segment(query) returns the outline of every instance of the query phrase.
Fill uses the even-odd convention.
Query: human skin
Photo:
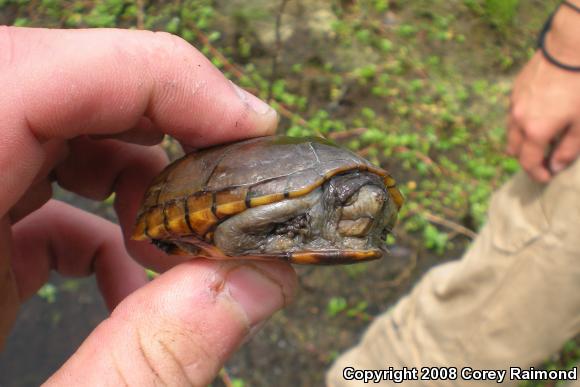
[[[561,69],[547,61],[538,50],[516,79],[511,97],[511,104],[508,116],[508,153],[518,158],[522,166],[531,177],[541,182],[548,182],[552,176],[565,168],[578,157],[580,147],[580,72],[573,72]],[[546,37],[546,46],[549,52],[561,62],[575,66],[580,66],[580,14],[566,6],[561,6],[553,20],[552,27]],[[570,1],[580,7],[580,0]]]
[[[163,33],[115,30],[55,30],[0,27],[0,131],[0,248],[0,307],[0,345],[17,303],[30,297],[46,282],[52,269],[66,276],[95,275],[111,314],[91,333],[74,355],[47,381],[45,385],[208,385],[225,361],[262,322],[290,301],[297,281],[291,266],[280,263],[230,261],[226,262],[169,257],[149,244],[129,240],[139,205],[150,181],[169,161],[158,144],[164,134],[171,135],[189,149],[274,133],[278,115],[264,103],[231,84],[203,55],[182,39]],[[115,204],[120,226],[51,198],[51,181],[85,197],[101,201],[115,191]],[[143,266],[162,272],[156,279],[148,283]],[[18,292],[11,297],[10,288]]]

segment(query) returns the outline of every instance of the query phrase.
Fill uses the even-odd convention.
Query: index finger
[[[268,105],[233,85],[198,51],[182,39],[166,33],[109,29],[103,30],[55,30],[0,27],[0,51],[7,54],[0,58],[0,82],[3,86],[3,92],[0,96],[0,125],[3,129],[4,138],[0,145],[0,186],[6,187],[0,205],[0,214],[5,213],[25,190],[34,178],[45,157],[39,143],[51,138],[69,139],[84,134],[116,134],[132,128],[145,116],[166,133],[187,144],[197,147],[272,133],[277,123],[277,114]]]

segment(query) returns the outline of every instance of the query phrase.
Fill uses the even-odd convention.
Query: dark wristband
[[[537,42],[537,46],[541,51],[546,60],[552,64],[564,70],[575,72],[580,72],[580,66],[575,66],[566,64],[559,61],[548,52],[545,46],[545,38],[552,25],[553,18],[556,12],[557,12],[561,5],[565,5],[571,8],[580,13],[580,8],[572,4],[567,1],[563,1],[556,9],[548,18],[539,34]]]
[[[566,0],[565,0],[560,4],[565,5],[579,13],[580,13],[580,7]]]

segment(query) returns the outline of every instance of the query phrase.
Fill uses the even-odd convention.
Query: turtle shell
[[[378,175],[383,179],[390,195],[400,209],[404,199],[396,186],[394,179],[384,170],[376,167],[367,160],[324,139],[316,137],[298,138],[279,136],[257,138],[207,149],[189,154],[169,165],[154,181],[145,196],[132,239],[159,241],[193,235],[208,243],[212,243],[212,232],[220,222],[249,208],[306,195],[337,174],[352,170],[368,171]]]

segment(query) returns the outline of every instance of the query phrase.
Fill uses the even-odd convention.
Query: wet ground
[[[54,276],[50,282],[55,285],[58,290],[55,301],[51,303],[39,296],[35,296],[22,307],[14,330],[8,341],[6,349],[0,353],[0,386],[4,387],[17,386],[38,386],[61,365],[71,355],[90,332],[108,313],[105,306],[100,297],[94,279],[67,281]]]
[[[7,342],[5,350],[0,353],[0,387],[16,386],[37,386],[45,380],[72,354],[88,334],[107,316],[108,312],[99,292],[94,278],[64,278],[54,273],[48,282],[49,286],[22,305],[15,327]],[[110,206],[85,199],[56,188],[55,193],[58,198],[114,221],[116,218]]]

